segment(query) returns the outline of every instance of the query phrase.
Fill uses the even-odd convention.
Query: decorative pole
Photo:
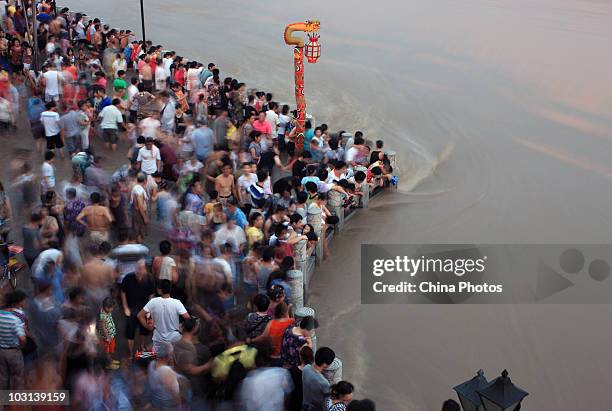
[[[293,36],[293,32],[299,32],[314,33],[318,31],[321,23],[317,20],[309,20],[305,22],[292,23],[286,26],[284,33],[284,38],[286,45],[295,45],[293,56],[294,60],[295,86],[295,95],[297,107],[297,124],[296,147],[296,153],[302,152],[304,148],[304,127],[306,112],[306,104],[304,90],[304,40],[300,37]],[[310,41],[306,48],[306,55],[310,63],[315,63],[320,55],[320,46],[318,43],[318,36],[309,36]]]

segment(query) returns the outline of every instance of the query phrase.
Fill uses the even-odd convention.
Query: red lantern
[[[308,34],[309,40],[308,44],[305,47],[305,54],[309,63],[316,63],[318,59],[321,55],[321,46],[318,41],[321,35],[315,34]]]

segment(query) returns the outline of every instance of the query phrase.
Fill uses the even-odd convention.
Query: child
[[[209,202],[205,204],[204,210],[207,217],[208,217],[213,214],[214,209],[215,205],[220,204],[219,201],[219,194],[216,190],[212,190],[208,193],[209,195]]]
[[[112,297],[107,297],[103,300],[102,309],[99,316],[98,328],[104,352],[107,353],[111,362],[107,368],[111,370],[117,370],[120,366],[120,362],[111,358],[115,351],[115,343],[116,329],[112,315],[112,313],[115,303]]]

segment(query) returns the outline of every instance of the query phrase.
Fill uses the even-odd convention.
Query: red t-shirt
[[[180,69],[175,71],[175,81],[181,85],[182,86],[184,86],[185,80],[185,71],[184,69]]]
[[[282,337],[285,331],[288,327],[293,325],[295,321],[293,318],[285,318],[281,319],[275,319],[271,320],[269,324],[270,328],[269,333],[271,341],[272,348],[271,357],[280,357],[281,349]]]

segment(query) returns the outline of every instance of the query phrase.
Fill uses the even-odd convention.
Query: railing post
[[[370,188],[369,183],[366,182],[362,183],[362,192],[363,194],[361,199],[362,207],[363,208],[368,208],[369,202],[370,192]]]
[[[305,288],[304,285],[304,273],[299,269],[287,271],[287,282],[291,289],[291,302],[296,309],[301,309],[304,305],[304,292]]]

